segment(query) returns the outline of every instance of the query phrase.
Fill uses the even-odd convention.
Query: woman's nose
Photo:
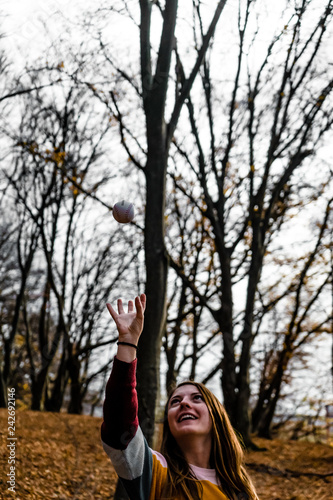
[[[186,407],[190,407],[190,403],[187,399],[183,399],[181,402],[181,406]]]

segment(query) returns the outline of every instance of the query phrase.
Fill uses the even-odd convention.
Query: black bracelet
[[[119,345],[123,345],[132,347],[136,349],[137,351],[138,347],[138,346],[134,344],[131,343],[118,341],[117,344]]]

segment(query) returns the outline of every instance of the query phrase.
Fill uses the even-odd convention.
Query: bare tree
[[[145,328],[141,341],[145,356],[138,362],[138,382],[141,422],[149,441],[152,435],[153,415],[158,387],[159,353],[163,331],[169,336],[165,343],[170,364],[169,383],[177,372],[176,360],[181,318],[189,311],[195,311],[196,318],[203,306],[210,313],[214,324],[213,331],[222,332],[223,356],[207,375],[206,379],[222,370],[221,375],[225,404],[234,424],[243,435],[246,444],[251,444],[249,407],[251,350],[256,330],[258,293],[263,286],[262,276],[263,266],[289,219],[289,212],[302,208],[304,196],[315,200],[323,189],[328,189],[329,175],[313,191],[306,176],[309,158],[313,161],[325,135],[331,129],[331,118],[328,110],[332,86],[325,55],[325,42],[331,23],[331,1],[318,13],[321,6],[300,2],[293,7],[287,2],[272,38],[267,37],[266,52],[256,56],[262,26],[260,22],[264,3],[250,0],[239,4],[239,11],[230,21],[236,25],[237,53],[229,48],[230,31],[224,39],[222,31],[212,36],[225,3],[219,3],[208,31],[204,27],[203,3],[193,1],[193,30],[197,59],[193,65],[182,55],[182,47],[176,37],[178,7],[176,2],[140,2],[140,21],[135,3],[121,2],[110,9],[112,13],[130,17],[140,32],[140,54],[141,86],[137,78],[137,66],[130,62],[126,70],[101,34],[97,39],[102,55],[117,76],[114,89],[100,98],[118,123],[121,142],[131,164],[144,174],[146,185],[145,251],[146,256],[148,308]],[[207,297],[178,255],[179,248],[165,250],[165,195],[168,172],[179,190],[203,219],[207,236],[213,240],[214,254],[209,256],[214,276]],[[167,272],[170,264],[183,282],[179,297],[187,297],[186,307],[180,302],[178,312],[170,306],[171,322],[167,320],[166,301]],[[223,51],[234,54],[227,78],[220,71],[222,55],[215,47],[219,41]],[[241,283],[247,290],[244,308],[238,300],[236,311],[234,304],[234,286]],[[156,45],[151,25],[159,11],[162,17],[161,37]],[[146,145],[142,136],[142,127],[132,121],[135,112],[146,120]],[[170,231],[172,241],[182,234]],[[182,112],[185,103],[188,113],[188,122]],[[196,77],[201,72],[201,89]],[[98,94],[98,85],[93,85],[94,94]],[[181,114],[183,128],[177,126]],[[195,365],[194,345],[192,374]]]
[[[103,230],[92,214],[97,191],[113,177],[101,164],[110,126],[109,118],[88,101],[88,90],[74,85],[61,85],[55,93],[40,90],[28,99],[21,97],[24,112],[18,133],[13,127],[8,131],[14,143],[13,164],[3,168],[2,175],[8,185],[6,200],[13,199],[22,219],[21,229],[18,233],[20,266],[22,270],[21,289],[16,299],[17,305],[6,349],[8,361],[4,373],[7,381],[11,349],[16,333],[19,319],[23,324],[31,385],[33,409],[47,408],[60,410],[68,381],[71,380],[70,412],[81,413],[83,400],[91,383],[107,368],[109,361],[100,366],[93,353],[115,341],[112,337],[103,338],[105,327],[99,330],[108,294],[123,274],[128,272],[137,255],[137,249],[141,244],[140,239],[127,248],[124,242],[133,236],[117,227],[109,234]],[[32,75],[34,83],[45,78],[45,73],[40,70]],[[112,205],[103,204],[108,208],[103,218],[109,223]],[[33,295],[31,289],[34,275],[38,276]]]
[[[115,93],[112,94],[112,103],[119,126],[122,143],[131,161],[144,173],[146,185],[146,202],[144,236],[146,271],[146,290],[148,306],[146,313],[144,330],[140,342],[141,348],[145,354],[138,360],[138,392],[141,424],[149,443],[153,438],[155,409],[159,391],[160,348],[166,320],[166,310],[168,259],[165,249],[165,225],[164,221],[167,169],[170,148],[182,109],[201,67],[225,4],[227,0],[219,1],[214,9],[213,16],[201,44],[197,49],[197,55],[181,89],[176,82],[176,96],[170,113],[166,108],[170,100],[168,90],[171,81],[177,81],[177,70],[173,73],[171,65],[174,51],[178,48],[175,33],[179,3],[175,0],[167,0],[162,7],[161,2],[153,2],[149,0],[139,0],[140,20],[138,24],[140,37],[140,60],[141,86],[137,85],[125,69],[115,62],[107,45],[99,41],[106,58],[123,83],[122,92],[125,82],[138,99],[143,108],[145,121],[147,150],[139,142],[122,112]],[[153,42],[152,28],[155,23],[153,15],[160,15],[161,19],[160,39],[157,47]],[[131,8],[123,1],[123,9],[119,8],[118,12],[123,15],[123,10],[129,13]],[[141,159],[133,152],[133,147],[139,152]],[[111,9],[113,14],[117,9]]]
[[[325,261],[325,254],[329,245],[329,234],[332,230],[331,213],[332,199],[327,204],[323,220],[319,226],[318,237],[313,249],[302,260],[304,264],[299,274],[293,277],[293,281],[279,299],[275,298],[263,305],[260,322],[267,312],[272,313],[277,304],[281,304],[281,297],[286,298],[291,304],[284,309],[290,312],[283,334],[277,325],[276,342],[266,354],[264,361],[264,367],[262,371],[258,396],[252,414],[252,430],[261,436],[267,438],[271,437],[271,427],[277,403],[280,397],[282,385],[287,382],[286,373],[293,358],[299,356],[302,352],[302,348],[317,335],[330,330],[331,311],[326,311],[325,305],[321,306],[321,302],[325,303],[323,296],[329,287],[331,278],[328,266],[322,265]]]
[[[206,57],[202,71],[202,91],[205,98],[205,119],[208,126],[204,127],[203,114],[198,108],[196,96],[190,96],[187,105],[193,141],[189,146],[180,136],[176,141],[179,163],[174,175],[179,189],[210,224],[209,232],[214,241],[218,265],[215,260],[216,283],[220,283],[209,302],[200,292],[195,282],[171,250],[172,266],[204,306],[209,310],[223,335],[222,384],[225,405],[234,425],[242,434],[246,445],[251,445],[249,400],[250,392],[249,374],[252,345],[256,335],[256,303],[267,253],[273,252],[293,211],[302,209],[307,193],[307,202],[314,201],[331,185],[331,171],[326,168],[316,187],[311,185],[308,158],[313,162],[326,134],[331,130],[332,118],[329,112],[329,103],[333,84],[325,60],[325,32],[331,25],[332,8],[329,1],[309,26],[310,6],[302,1],[292,13],[289,25],[285,24],[267,46],[267,51],[257,69],[252,70],[252,52],[259,31],[251,31],[249,21],[251,14],[255,15],[255,2],[249,1],[239,6],[238,24],[239,48],[234,80],[229,93],[219,94],[213,73],[213,63]],[[239,282],[246,286],[245,303],[243,310],[238,299],[235,307],[234,288]],[[217,112],[223,106],[228,108],[227,122],[220,119]],[[194,195],[187,187],[190,181],[201,188]],[[182,61],[178,57],[179,80],[184,82]],[[272,61],[279,53],[279,61]],[[209,148],[206,140],[209,133]]]

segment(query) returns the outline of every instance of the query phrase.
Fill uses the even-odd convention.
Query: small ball
[[[113,207],[113,216],[116,221],[120,223],[128,223],[132,221],[134,217],[134,205],[131,203],[124,200],[120,201],[122,202],[117,202]]]

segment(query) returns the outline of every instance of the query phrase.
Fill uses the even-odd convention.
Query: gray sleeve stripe
[[[145,448],[144,439],[141,429],[139,427],[134,437],[125,450],[117,450],[107,445],[106,443],[102,442],[105,451],[109,457],[119,477],[128,480],[132,480],[141,476],[143,472]]]

